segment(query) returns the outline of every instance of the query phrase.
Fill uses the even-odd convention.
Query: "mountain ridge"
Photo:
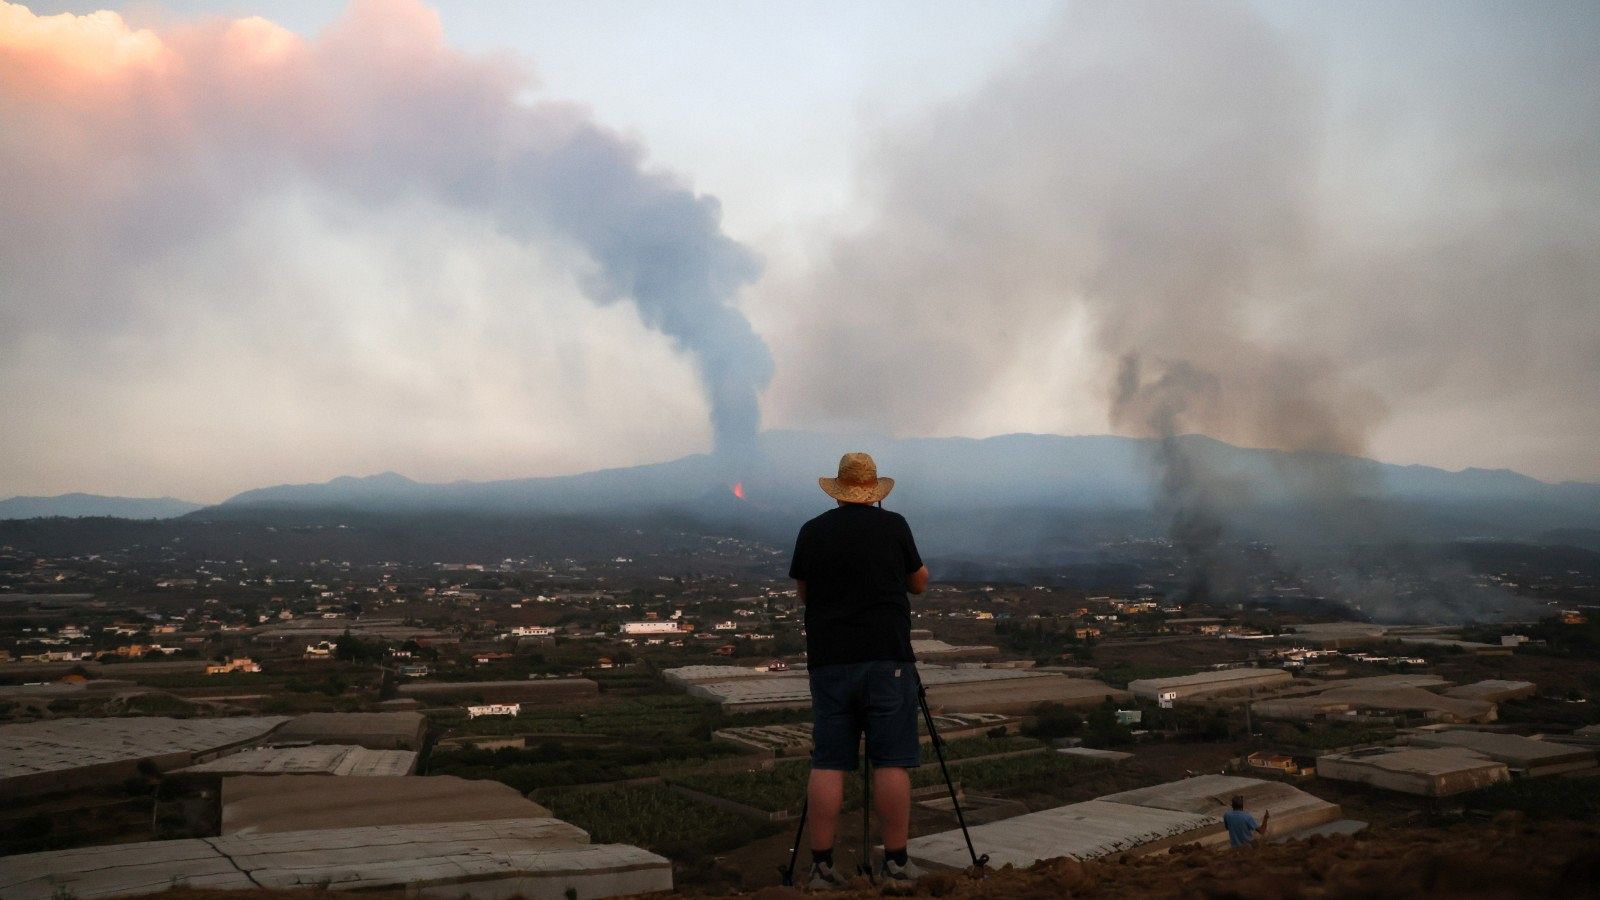
[[[875,454],[882,472],[898,479],[887,505],[912,515],[937,514],[946,544],[983,548],[1001,531],[1032,541],[1041,535],[1085,541],[1161,535],[1175,505],[1195,505],[1235,526],[1234,537],[1364,533],[1382,523],[1373,540],[1497,537],[1527,538],[1563,529],[1579,533],[1600,529],[1600,483],[1543,481],[1509,470],[1471,467],[1456,471],[1418,464],[1393,464],[1342,454],[1243,448],[1197,434],[1161,440],[1104,435],[1009,434],[990,437],[891,438],[858,433],[845,435],[771,430],[760,435],[755,456],[736,460],[705,454],[568,475],[423,483],[394,471],[335,477],[324,482],[274,485],[243,491],[216,505],[181,504],[173,514],[200,521],[288,521],[345,516],[482,515],[505,518],[687,516],[713,529],[731,524],[778,536],[826,506],[815,479],[832,471],[841,452],[861,447]],[[131,506],[62,512],[59,506],[34,508],[42,515],[98,515],[125,518],[168,518]],[[1176,454],[1193,480],[1173,487],[1162,452]],[[746,500],[734,498],[733,484],[741,483]]]
[[[686,469],[700,470],[716,461],[712,454],[693,454],[675,459],[629,466],[612,467],[565,475],[516,477],[484,480],[460,479],[438,482],[419,481],[391,470],[364,476],[344,475],[326,481],[275,485],[240,492],[215,506],[229,506],[321,500],[317,493],[330,494],[349,487],[364,491],[373,488],[427,492],[569,482],[574,480],[622,478],[639,473]],[[1375,467],[1385,472],[1404,473],[1431,479],[1452,478],[1476,480],[1476,492],[1492,487],[1529,488],[1535,490],[1572,488],[1582,491],[1595,491],[1600,498],[1600,483],[1566,480],[1552,483],[1506,468],[1466,467],[1457,471],[1418,463],[1385,463],[1371,458],[1320,451],[1295,451],[1242,447],[1197,434],[1187,434],[1173,440],[1211,450],[1218,448],[1243,454],[1291,460],[1333,461],[1346,466]],[[1113,442],[1129,447],[1152,448],[1159,440],[1108,435],[1059,435],[1021,432],[981,438],[962,437],[908,438],[899,439],[856,434],[841,436],[792,431],[763,432],[762,444],[770,446],[773,440],[787,440],[797,436],[807,440],[825,439],[842,448],[847,441],[891,444],[891,454],[876,454],[885,460],[893,460],[893,449],[923,445],[994,447],[1016,441],[1065,442]],[[880,467],[889,475],[889,466],[880,461]],[[1389,484],[1389,491],[1406,486]],[[819,468],[817,474],[828,474]]]
[[[944,538],[960,544],[962,530],[1003,528],[1021,534],[1027,521],[1050,532],[1064,515],[1082,522],[1111,517],[1141,535],[1162,534],[1161,519],[1176,505],[1200,503],[1219,516],[1242,526],[1238,534],[1354,533],[1381,522],[1375,540],[1493,535],[1524,537],[1557,528],[1600,528],[1600,484],[1546,482],[1507,470],[1467,469],[1457,472],[1417,464],[1397,465],[1348,455],[1242,448],[1196,434],[1162,441],[1105,435],[1010,434],[985,438],[894,438],[771,430],[762,434],[756,456],[738,461],[700,453],[661,462],[560,476],[439,483],[419,482],[393,472],[336,478],[320,484],[280,485],[245,491],[221,503],[190,514],[190,518],[248,520],[262,515],[463,513],[505,516],[687,514],[709,522],[739,522],[777,535],[825,505],[815,478],[831,473],[842,450],[865,448],[874,454],[882,473],[898,479],[887,505],[910,514],[938,513],[941,520],[961,519]],[[1193,482],[1173,488],[1162,452],[1180,455]],[[733,497],[734,483],[741,483],[746,501]]]
[[[174,518],[204,508],[204,505],[171,497],[147,498],[127,497],[71,492],[52,496],[16,496],[0,500],[0,519],[111,517],[133,519],[161,519]]]

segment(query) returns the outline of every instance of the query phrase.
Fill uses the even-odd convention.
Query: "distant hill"
[[[740,461],[698,454],[656,464],[566,476],[477,482],[421,483],[394,473],[255,489],[201,510],[177,501],[101,500],[121,504],[177,504],[166,507],[67,505],[63,497],[5,514],[110,517],[13,521],[0,524],[0,544],[53,553],[95,553],[129,546],[157,547],[180,540],[187,552],[233,557],[447,560],[543,556],[593,558],[658,552],[696,557],[704,537],[737,536],[784,548],[801,522],[831,506],[815,479],[833,472],[842,451],[867,449],[898,483],[885,505],[911,517],[923,554],[939,557],[946,571],[992,572],[998,567],[1070,566],[1103,578],[1130,576],[1142,541],[1168,537],[1175,505],[1195,508],[1218,524],[1213,540],[1343,548],[1486,540],[1587,546],[1600,531],[1600,484],[1550,484],[1512,472],[1391,465],[1356,457],[1240,448],[1200,436],[1181,436],[1172,445],[1196,477],[1172,488],[1159,442],[1110,436],[1009,435],[983,439],[905,439],[776,431],[763,434],[757,455]],[[127,520],[187,511],[159,523]],[[745,500],[734,497],[734,483],[742,483]]]
[[[721,500],[739,480],[753,501],[775,503],[816,501],[816,476],[831,473],[842,447],[873,452],[882,473],[899,479],[891,504],[914,507],[964,505],[1083,507],[1146,507],[1155,499],[1159,475],[1156,441],[1121,437],[1014,434],[989,438],[898,439],[776,431],[763,434],[759,456],[736,463],[701,454],[662,463],[565,476],[473,482],[421,483],[392,472],[364,477],[343,476],[324,483],[275,486],[246,491],[223,502],[222,508],[352,508],[368,511],[442,509],[497,511],[589,512],[608,508],[645,509],[691,505],[710,497]],[[1245,491],[1251,504],[1290,503],[1316,496],[1409,498],[1451,503],[1530,502],[1576,511],[1600,512],[1600,483],[1547,483],[1507,470],[1468,469],[1456,472],[1420,465],[1396,466],[1358,457],[1241,448],[1195,434],[1175,440],[1212,482]]]
[[[1163,492],[1158,442],[1111,436],[1008,435],[989,438],[897,439],[775,431],[763,434],[757,456],[737,462],[702,454],[657,464],[557,477],[438,484],[417,482],[397,474],[338,478],[323,484],[283,485],[244,492],[190,518],[246,521],[308,513],[419,514],[450,512],[502,516],[625,516],[673,514],[786,536],[796,522],[827,507],[815,478],[832,472],[842,451],[868,449],[898,485],[885,505],[922,518],[920,529],[938,544],[989,550],[1020,540],[1077,543],[1159,534],[1172,498]],[[1281,539],[1298,534],[1310,539],[1329,529],[1383,530],[1373,540],[1532,536],[1552,530],[1600,528],[1600,484],[1551,484],[1505,470],[1468,469],[1457,473],[1425,466],[1396,466],[1357,457],[1238,448],[1203,436],[1177,437],[1176,446],[1200,477],[1174,497],[1202,497],[1240,531]],[[735,499],[731,487],[742,482],[746,500]]]
[[[53,517],[79,518],[88,517],[112,517],[130,519],[170,519],[203,508],[201,504],[184,501],[169,497],[155,498],[136,498],[107,496],[79,493],[69,493],[51,497],[21,496],[0,500],[0,519],[23,519]]]

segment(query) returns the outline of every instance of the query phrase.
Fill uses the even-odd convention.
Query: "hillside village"
[[[293,565],[98,557],[47,559],[9,553],[0,569],[0,728],[4,897],[109,896],[186,883],[193,888],[326,883],[380,889],[427,883],[443,859],[457,860],[437,883],[475,896],[493,881],[594,896],[677,889],[730,893],[776,884],[802,798],[811,730],[799,604],[773,547],[709,539],[698,570],[637,558],[363,566],[324,560]],[[1595,611],[1582,576],[1543,592],[1547,615],[1527,623],[1445,628],[1321,620],[1297,606],[1182,602],[1150,583],[1119,594],[1004,582],[939,583],[917,603],[912,642],[952,781],[947,786],[930,751],[916,774],[911,857],[932,870],[967,869],[951,791],[993,869],[1066,856],[1086,863],[1218,845],[1220,805],[1233,795],[1274,816],[1274,840],[1378,834],[1397,828],[1438,827],[1507,810],[1593,819],[1600,731]],[[847,815],[842,847],[860,847],[859,826]]]

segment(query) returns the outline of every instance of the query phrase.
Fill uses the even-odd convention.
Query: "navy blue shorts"
[[[913,662],[874,661],[869,662],[827,665],[809,669],[814,721],[812,764],[813,769],[850,771],[858,768],[858,744],[864,731],[868,758],[873,766],[912,768],[920,765],[920,745],[917,728],[918,711],[917,680]]]

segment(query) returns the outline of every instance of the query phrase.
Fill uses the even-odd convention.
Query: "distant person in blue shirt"
[[[1265,836],[1271,811],[1265,812],[1258,824],[1254,816],[1244,811],[1244,796],[1233,796],[1231,803],[1232,809],[1223,814],[1223,823],[1229,836],[1230,846],[1236,848],[1250,844],[1257,834]]]

